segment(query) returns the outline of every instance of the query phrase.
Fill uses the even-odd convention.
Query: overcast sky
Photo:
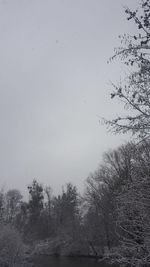
[[[136,6],[137,0],[4,0],[0,0],[0,186],[7,188],[18,188],[24,193],[28,184],[35,178],[44,184],[50,185],[56,193],[60,191],[61,186],[70,180],[82,190],[84,181],[90,173],[96,169],[102,157],[102,153],[117,146],[126,140],[126,136],[115,136],[108,134],[106,128],[100,124],[98,116],[109,118],[120,110],[120,105],[110,99],[111,87],[109,81],[116,81],[120,79],[122,65],[118,62],[108,65],[107,61],[113,54],[114,47],[119,45],[118,35],[130,32],[134,27],[131,22],[127,22],[123,6]]]

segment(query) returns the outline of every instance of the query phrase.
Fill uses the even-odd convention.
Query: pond
[[[43,256],[39,256],[35,261],[35,266],[38,267],[109,267],[111,266],[102,262],[99,262],[94,259],[81,258],[69,257],[59,257]],[[112,266],[115,267],[117,266]]]

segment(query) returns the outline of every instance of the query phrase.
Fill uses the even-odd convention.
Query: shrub
[[[23,248],[23,244],[20,235],[16,229],[9,225],[0,225],[0,266],[3,267],[20,267],[22,266],[24,250]]]

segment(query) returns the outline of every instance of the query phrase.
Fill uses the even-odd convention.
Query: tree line
[[[104,154],[102,162],[96,171],[87,178],[85,192],[83,196],[79,194],[76,187],[69,183],[65,186],[60,195],[53,196],[51,188],[42,186],[37,180],[33,180],[32,184],[28,186],[29,198],[27,202],[23,201],[20,192],[15,189],[0,193],[0,221],[2,226],[11,225],[20,233],[24,241],[30,243],[34,241],[38,242],[39,240],[52,239],[56,237],[65,240],[69,239],[73,243],[87,243],[92,246],[94,255],[97,256],[104,254],[110,257],[112,261],[117,261],[125,265],[129,263],[135,266],[146,266],[150,260],[150,198],[149,194],[150,190],[150,142],[147,140],[142,142],[138,145],[134,143],[128,143]]]

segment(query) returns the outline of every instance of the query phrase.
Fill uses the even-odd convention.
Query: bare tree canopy
[[[126,116],[118,116],[112,120],[104,120],[106,124],[113,132],[118,133],[125,133],[130,132],[134,136],[141,138],[147,138],[150,134],[150,19],[149,21],[150,13],[150,0],[143,0],[139,6],[139,9],[133,11],[126,7],[125,12],[127,15],[127,19],[133,21],[137,29],[135,35],[132,36],[124,34],[123,36],[120,36],[121,42],[121,46],[115,50],[115,55],[109,60],[111,61],[118,57],[128,66],[129,74],[124,80],[118,84],[113,84],[114,90],[111,94],[111,98],[119,98],[123,104],[126,111]]]

